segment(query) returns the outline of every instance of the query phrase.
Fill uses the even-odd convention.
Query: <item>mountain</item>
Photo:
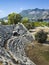
[[[24,17],[27,17],[33,19],[42,19],[40,18],[45,19],[49,19],[49,9],[40,9],[37,8],[33,9],[23,10],[23,11],[19,13]]]
[[[8,20],[8,19],[7,15],[6,17],[0,18],[2,20]]]
[[[30,9],[21,11],[19,14],[23,17],[28,17],[28,18],[37,20],[38,19],[49,19],[49,9],[40,9],[36,8],[34,9]],[[4,19],[7,20],[9,18],[7,17],[5,17],[0,19]]]

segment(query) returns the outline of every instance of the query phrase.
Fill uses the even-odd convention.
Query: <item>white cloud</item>
[[[20,8],[20,10],[23,10],[23,8]]]

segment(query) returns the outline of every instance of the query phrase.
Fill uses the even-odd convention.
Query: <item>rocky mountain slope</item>
[[[30,44],[33,40],[33,38],[29,32],[24,26],[24,25],[20,23],[18,24],[15,26],[16,25],[3,26],[5,25],[0,25],[0,63],[2,63],[2,65],[37,65],[33,63],[26,55],[24,49],[26,45],[26,44]]]
[[[45,19],[49,19],[49,9],[40,9],[37,8],[33,9],[23,10],[23,11],[19,13],[24,17],[26,17],[31,18],[36,20],[37,19],[42,19],[40,18]]]
[[[41,19],[49,19],[49,9],[40,9],[36,8],[34,9],[22,10],[19,14],[23,17],[28,17],[30,19],[35,19],[35,20],[43,18]],[[5,18],[0,18],[6,20],[9,18],[7,17],[3,17]]]

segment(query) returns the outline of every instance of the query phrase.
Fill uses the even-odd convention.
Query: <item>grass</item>
[[[47,61],[49,61],[49,51],[46,51],[42,53],[42,54]]]
[[[47,26],[48,24],[49,23],[42,21],[44,22],[40,22],[36,21],[38,22],[34,22],[34,25],[38,27],[41,26]]]
[[[25,49],[26,55],[35,63],[37,64],[35,65],[49,65],[49,46],[45,46],[41,44],[36,42],[35,40],[32,44],[28,44]]]
[[[2,61],[1,63],[0,61],[0,65],[3,65]]]

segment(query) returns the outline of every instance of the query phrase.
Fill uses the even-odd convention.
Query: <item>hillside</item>
[[[1,18],[0,19],[3,20],[7,20],[8,18],[8,16]]]
[[[40,9],[36,8],[34,9],[22,10],[19,14],[23,17],[28,17],[30,19],[36,19],[34,20],[41,19],[45,19],[49,20],[49,9]],[[7,17],[2,17],[4,18],[0,18],[6,20],[9,18]]]
[[[23,10],[23,11],[19,13],[24,17],[26,17],[34,19],[42,19],[40,18],[45,19],[49,19],[49,9],[40,9],[37,8],[33,9]]]

